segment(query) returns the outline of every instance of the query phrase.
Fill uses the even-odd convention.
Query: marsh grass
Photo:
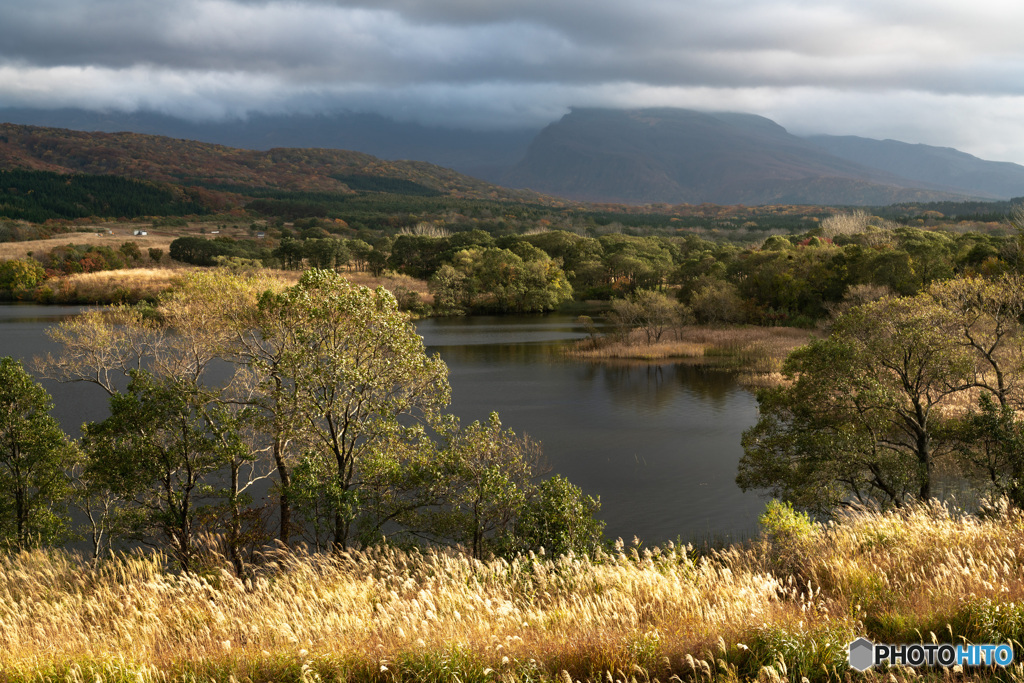
[[[853,676],[846,666],[846,644],[861,634],[880,642],[1015,642],[1024,640],[1024,519],[1017,512],[987,519],[959,515],[936,504],[895,513],[856,512],[828,524],[773,525],[774,533],[698,556],[689,545],[641,549],[620,544],[595,558],[534,556],[477,561],[449,551],[406,552],[386,547],[329,555],[273,551],[249,579],[240,580],[214,561],[197,576],[168,573],[161,555],[126,554],[95,567],[64,551],[36,551],[4,556],[0,566],[0,681],[129,681],[550,681],[755,680],[768,681],[871,680],[1021,678],[1021,668],[965,672],[891,670]]]
[[[688,359],[737,371],[739,382],[752,386],[771,386],[785,381],[780,371],[786,356],[797,347],[807,343],[815,337],[815,332],[800,328],[743,326],[717,327],[691,325],[682,327],[666,335],[668,339],[648,344],[646,334],[641,330],[634,330],[625,339],[612,336],[589,338],[577,343],[565,353],[572,358],[590,360],[635,360],[650,361],[680,359]]]

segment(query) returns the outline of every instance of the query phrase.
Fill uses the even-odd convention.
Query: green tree
[[[729,282],[711,278],[701,278],[691,294],[689,305],[698,322],[708,324],[743,322],[745,317],[743,306],[743,301],[738,294],[735,286]]]
[[[464,250],[454,256],[453,266],[467,276],[466,292],[475,305],[492,308],[505,312],[540,312],[555,309],[559,304],[572,299],[572,288],[558,264],[542,255],[535,260],[525,261],[518,255],[507,249],[488,248]]]
[[[517,549],[537,552],[542,548],[555,556],[568,553],[591,554],[600,544],[605,524],[594,517],[600,510],[600,500],[584,494],[581,489],[560,475],[555,475],[542,483],[531,498],[527,500],[515,525],[515,544]]]
[[[245,508],[248,487],[266,476],[269,468],[264,453],[270,450],[264,435],[255,428],[262,425],[262,414],[256,415],[255,382],[249,367],[238,362],[225,373],[221,360],[233,360],[242,340],[252,336],[253,316],[259,292],[273,284],[258,277],[237,277],[224,272],[205,272],[186,275],[179,286],[161,298],[158,317],[146,314],[143,308],[120,306],[81,314],[50,331],[50,336],[63,345],[63,352],[38,360],[39,366],[47,375],[61,381],[93,382],[114,399],[124,394],[123,386],[145,368],[153,386],[175,385],[183,394],[194,398],[191,407],[196,419],[207,422],[222,454],[231,454],[220,463],[223,482],[218,484],[220,509],[226,518],[222,536],[226,552],[239,572],[243,563],[241,552],[244,520],[253,517]],[[76,480],[82,506],[88,512],[95,551],[100,552],[106,544],[102,537],[117,525],[115,517],[127,498],[118,481],[87,467]],[[152,409],[156,403],[135,401],[134,409]],[[121,424],[128,424],[127,408],[122,408]]]
[[[144,371],[133,372],[127,392],[111,397],[111,415],[103,422],[86,425],[83,438],[89,457],[88,473],[124,498],[125,508],[120,515],[138,540],[167,547],[183,571],[193,571],[196,567],[201,515],[221,494],[213,476],[238,454],[243,445],[234,434],[224,436],[234,428],[222,407],[210,404],[210,398],[194,385],[172,378],[159,379]]]
[[[975,359],[957,337],[955,322],[950,313],[926,295],[910,298],[887,298],[852,309],[835,323],[831,336],[795,351],[787,360],[784,369],[793,384],[758,393],[760,419],[743,437],[744,452],[736,481],[743,488],[769,488],[779,497],[809,509],[827,509],[850,498],[900,505],[912,499],[928,500],[932,495],[937,460],[952,449],[950,441],[943,437],[943,412],[955,402],[959,393],[974,385]]]
[[[440,267],[429,280],[428,286],[429,290],[434,297],[434,310],[441,315],[460,315],[465,313],[465,306],[467,305],[466,276],[450,265],[446,264]]]
[[[1017,418],[1015,410],[1008,405],[1000,405],[991,393],[982,393],[978,408],[952,420],[948,432],[956,447],[956,453],[963,475],[979,484],[984,494],[991,498],[1007,497],[1015,507],[1024,509],[1024,424]]]
[[[430,421],[449,400],[446,365],[437,357],[428,357],[406,314],[399,311],[394,297],[385,290],[353,286],[333,271],[309,270],[297,285],[278,294],[267,294],[260,303],[260,317],[271,322],[281,350],[277,364],[288,393],[284,398],[302,418],[302,439],[305,444],[306,467],[328,491],[324,500],[329,502],[333,524],[333,543],[345,548],[350,541],[354,523],[363,511],[360,501],[363,464],[369,454],[403,430],[402,420]]]
[[[305,252],[303,243],[290,237],[284,237],[281,241],[277,249],[273,250],[273,256],[279,259],[284,269],[301,269]]]
[[[60,542],[67,537],[68,522],[65,512],[72,493],[68,472],[77,460],[77,450],[67,438],[49,412],[52,407],[51,397],[23,368],[19,362],[9,357],[0,358],[0,487],[5,493],[0,499],[0,541],[9,548],[23,549]]]
[[[16,259],[0,262],[0,290],[6,290],[14,292],[21,292],[33,289],[46,278],[46,273],[42,266],[33,259],[28,258],[24,259]]]
[[[1017,373],[1024,365],[1024,340],[1021,335],[1021,320],[1024,315],[1024,282],[1018,274],[993,280],[978,278],[961,278],[933,284],[928,294],[941,306],[950,312],[957,338],[973,353],[977,361],[976,386],[987,391],[1004,407],[1019,407],[1024,405],[1024,397]]]
[[[540,447],[528,437],[517,436],[513,431],[504,429],[497,414],[492,412],[486,422],[475,422],[461,430],[453,420],[443,431],[447,442],[445,449],[451,485],[445,512],[425,526],[435,537],[449,539],[466,547],[474,557],[483,558],[487,553],[509,545],[526,502],[533,494],[533,479],[543,473]]]
[[[141,259],[142,255],[141,249],[135,241],[126,241],[119,246],[118,251],[123,255],[126,260],[135,261]]]

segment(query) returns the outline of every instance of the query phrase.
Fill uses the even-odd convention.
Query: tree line
[[[60,381],[94,383],[109,396],[110,417],[84,426],[80,441],[67,438],[49,415],[50,398],[15,360],[0,362],[0,481],[11,496],[0,509],[0,539],[10,549],[59,543],[73,535],[68,511],[78,508],[94,557],[101,558],[121,541],[149,544],[165,550],[183,570],[195,570],[211,537],[240,574],[273,537],[285,545],[303,541],[320,550],[362,547],[387,539],[400,544],[431,543],[459,546],[478,557],[536,549],[589,551],[600,541],[602,524],[593,518],[600,504],[560,477],[538,480],[546,472],[538,444],[505,428],[497,416],[465,426],[446,411],[450,394],[445,363],[426,354],[421,340],[389,292],[352,286],[335,272],[313,269],[285,290],[259,277],[243,278],[221,272],[193,273],[155,308],[119,306],[83,314],[51,330],[63,351],[36,361],[42,374]],[[259,502],[256,493],[272,490],[272,502]]]
[[[379,273],[388,270],[428,280],[437,303],[434,313],[455,314],[483,309],[496,312],[546,310],[571,297],[580,300],[609,300],[628,298],[643,290],[667,291],[688,307],[698,322],[809,326],[832,315],[850,291],[859,288],[906,296],[917,294],[935,282],[958,276],[996,276],[1020,269],[1022,241],[1016,236],[925,229],[895,224],[861,212],[830,216],[806,234],[772,236],[755,246],[743,247],[690,235],[683,237],[644,236],[615,233],[593,236],[562,230],[499,236],[477,229],[450,233],[425,224],[407,234],[341,238],[308,221],[297,233],[289,231],[275,249],[263,252],[263,263],[287,267],[357,268]],[[198,238],[179,238],[197,253],[172,247],[172,257],[207,266],[242,249],[243,241],[217,240],[205,244]]]

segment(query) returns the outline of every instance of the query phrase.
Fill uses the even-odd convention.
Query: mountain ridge
[[[549,203],[555,201],[530,191],[509,190],[423,161],[386,161],[361,152],[308,148],[275,148],[264,151],[248,150],[210,143],[146,134],[89,132],[5,123],[0,123],[0,168],[36,170],[121,176],[201,188],[212,192],[230,195],[240,189],[276,189],[299,192],[353,193],[357,191],[344,181],[346,177],[362,175],[413,183],[427,189],[456,197]]]
[[[970,191],[997,199],[1006,199],[1020,195],[1024,190],[1024,166],[1009,162],[987,161],[954,148],[911,143],[889,139],[879,140],[857,136],[839,136],[817,135],[805,138],[832,154],[851,161],[888,171],[903,178],[929,183],[935,186]]]
[[[0,108],[0,118],[62,122],[81,128],[102,128],[107,135],[119,128],[137,128],[150,135],[163,135],[267,154],[278,149],[318,149],[319,164],[354,166],[378,165],[368,173],[397,173],[402,179],[431,176],[434,187],[447,186],[451,191],[517,200],[523,194],[487,187],[489,183],[582,201],[632,204],[663,203],[884,205],[905,202],[994,200],[1024,196],[1024,165],[983,160],[952,148],[848,136],[795,136],[767,117],[737,112],[710,112],[666,107],[638,109],[577,108],[545,128],[494,131],[448,128],[396,121],[379,115],[345,112],[327,115],[254,115],[245,120],[200,124],[150,112],[130,114],[62,110],[44,111]],[[291,173],[286,189],[345,191],[308,158],[304,174]],[[260,165],[253,157],[241,165],[245,182],[252,184],[251,167]],[[41,168],[54,168],[53,158],[39,156],[30,161]],[[416,169],[425,162],[451,171]],[[462,179],[440,179],[448,172],[471,177]],[[359,153],[373,156],[376,162],[356,161]]]
[[[839,156],[812,141],[791,134],[775,122],[757,115],[734,113],[713,113],[667,108],[629,110],[576,109],[543,130],[529,147],[526,157],[503,178],[505,184],[584,201],[610,200],[628,203],[664,203],[773,204],[805,203],[822,204],[877,205],[914,201],[940,201],[978,199],[979,193],[924,180],[908,179],[886,170]],[[984,198],[999,199],[993,192]]]

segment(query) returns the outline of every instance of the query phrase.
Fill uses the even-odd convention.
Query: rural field
[[[192,234],[183,230],[154,229],[143,224],[104,223],[86,227],[88,231],[66,233],[50,238],[18,242],[0,242],[0,260],[24,258],[30,253],[41,254],[49,251],[56,247],[72,244],[90,246],[104,246],[115,250],[127,241],[136,242],[141,249],[158,248],[167,251],[171,242],[183,234]],[[133,235],[136,230],[146,230],[147,235]]]

